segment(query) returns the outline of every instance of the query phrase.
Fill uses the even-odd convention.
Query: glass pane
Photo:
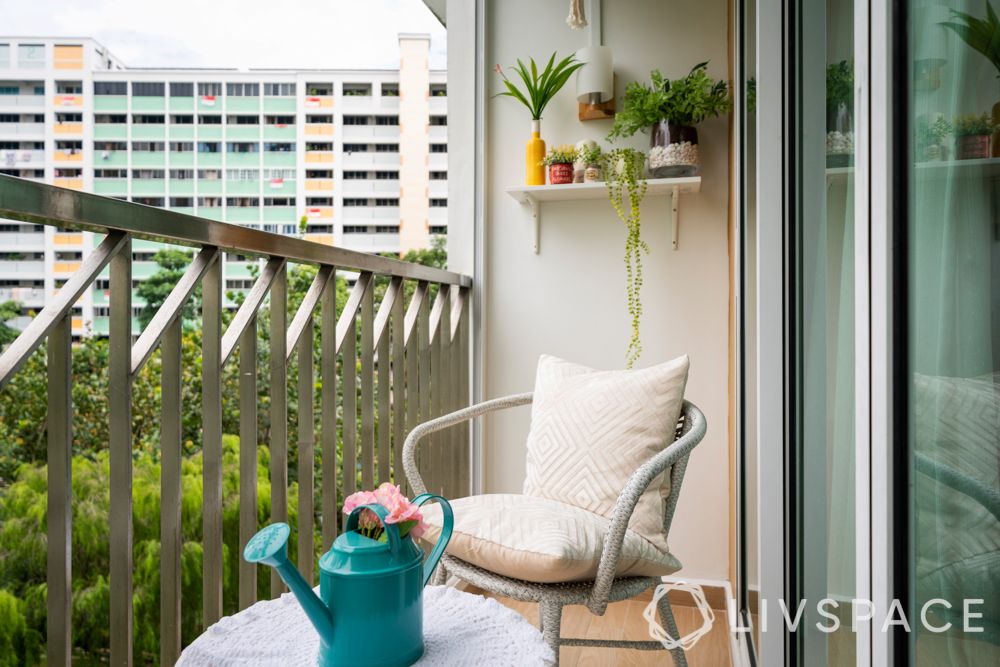
[[[909,109],[911,133],[910,194],[907,241],[908,281],[908,440],[912,496],[911,501],[909,570],[913,596],[907,615],[913,626],[911,653],[913,665],[1000,665],[1000,358],[1000,156],[1000,139],[992,126],[1000,120],[1000,61],[996,58],[1000,27],[982,0],[948,4],[972,14],[963,16],[939,5],[910,0],[910,57],[913,63]],[[969,617],[970,633],[963,629],[964,604],[981,617]],[[941,633],[929,629],[952,625]],[[927,604],[926,624],[920,615]]]
[[[802,623],[796,635],[801,665],[855,665],[855,638],[851,630],[851,601],[855,596],[855,382],[854,199],[854,9],[852,0],[800,1],[799,45],[801,54],[796,68],[798,97],[796,229],[791,230],[794,278],[793,339],[794,396],[793,433],[797,467],[797,550],[795,567],[801,596],[805,601]],[[820,631],[835,624],[819,610],[833,613],[842,621],[835,632]],[[820,607],[821,600],[829,600],[837,606]]]

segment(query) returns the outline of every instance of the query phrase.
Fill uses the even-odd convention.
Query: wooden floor
[[[649,598],[647,594],[643,599],[637,599],[610,604],[603,618],[593,615],[583,606],[566,607],[563,612],[562,635],[566,637],[649,640],[646,622],[642,615]],[[562,647],[560,657],[560,667],[664,667],[674,664],[667,651],[651,651],[599,648]],[[731,667],[728,627],[725,610],[716,609],[713,629],[686,654],[690,667]],[[695,608],[674,604],[673,611],[682,635],[701,625],[702,617]],[[523,615],[538,627],[538,609],[536,604],[516,601],[497,596],[490,596]]]

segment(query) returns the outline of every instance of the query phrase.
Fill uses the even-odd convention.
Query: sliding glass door
[[[1000,63],[981,54],[981,49],[996,54],[1000,26],[988,3],[981,1],[940,4],[908,0],[908,48],[911,71],[906,117],[910,138],[905,164],[909,192],[904,250],[906,273],[905,327],[899,344],[906,344],[906,371],[898,398],[905,403],[905,447],[911,493],[904,508],[910,540],[904,552],[910,590],[907,614],[914,628],[909,637],[909,664],[921,666],[951,665],[957,667],[1000,664],[1000,136],[992,125],[1000,121]]]

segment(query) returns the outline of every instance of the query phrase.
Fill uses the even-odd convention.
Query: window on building
[[[170,97],[193,97],[194,93],[194,84],[190,82],[170,82],[169,87]]]
[[[321,206],[333,206],[333,199],[330,197],[306,197],[306,205],[310,207]]]
[[[372,92],[372,87],[370,83],[343,83],[343,95],[347,97],[358,96],[371,96]]]
[[[376,180],[398,180],[399,175],[397,171],[376,171],[375,174]]]
[[[264,83],[264,96],[283,96],[287,97],[296,95],[296,83]]]
[[[202,82],[197,84],[198,96],[211,97],[220,96],[222,93],[222,84],[215,82]]]
[[[226,147],[227,153],[241,153],[245,154],[250,153],[255,153],[259,152],[259,144],[256,142],[227,142]]]
[[[69,94],[73,95],[82,94],[82,82],[76,81],[56,81],[56,90],[57,94]]]
[[[56,121],[58,124],[67,123],[80,123],[83,119],[82,113],[67,112],[56,112]]]
[[[260,85],[257,83],[226,83],[226,92],[227,96],[247,97],[254,97],[259,96]]]
[[[221,142],[198,142],[197,147],[197,153],[217,153],[221,152]]]
[[[264,197],[264,206],[284,207],[295,206],[296,204],[296,197]]]
[[[221,197],[197,197],[197,204],[199,208],[218,208],[222,206],[222,201]]]
[[[358,153],[365,153],[370,152],[370,145],[366,144],[348,143],[343,144],[343,151],[345,154]]]
[[[344,126],[371,125],[371,116],[355,115],[346,115],[342,117]]]
[[[190,125],[194,123],[194,116],[190,114],[172,114],[170,117],[170,123],[173,125]]]
[[[0,95],[20,95],[20,86],[16,85],[0,85]]]
[[[296,175],[296,170],[293,168],[271,168],[269,169],[264,169],[262,173],[265,180],[280,179],[288,180],[290,179],[294,179]]]
[[[399,87],[398,83],[382,83],[381,86],[381,97],[399,97]]]
[[[175,208],[190,208],[194,206],[194,198],[190,197],[171,197],[169,201],[170,207]]]
[[[395,115],[385,115],[383,116],[376,116],[376,125],[383,126],[399,126],[399,117]]]
[[[127,95],[127,83],[123,81],[95,81],[93,85],[95,96],[123,96]]]
[[[447,144],[439,143],[430,144],[430,152],[439,154],[443,153],[447,153]]]
[[[398,227],[390,225],[379,225],[375,227],[375,233],[386,234],[398,234]]]
[[[344,171],[343,176],[344,180],[367,180],[369,177],[369,172],[365,171]]]
[[[157,142],[135,141],[132,144],[132,150],[136,152],[163,152],[165,148],[164,142]]]
[[[332,83],[306,83],[306,94],[310,96],[332,96],[334,92]]]
[[[116,151],[122,151],[127,150],[127,143],[123,141],[94,141],[94,148],[95,152],[106,153],[110,153]]]
[[[217,169],[199,169],[197,173],[200,180],[215,181],[222,179],[222,174],[221,170]]]
[[[308,224],[307,229],[307,233],[322,234],[332,234],[334,230],[332,225],[326,224],[317,224],[319,225]]]
[[[429,206],[433,208],[438,208],[447,207],[447,198],[431,198],[429,201]]]
[[[132,95],[136,97],[165,97],[165,84],[162,82],[132,82]]]
[[[82,169],[78,168],[69,168],[62,167],[54,169],[54,176],[57,178],[78,178],[82,176]]]
[[[46,60],[45,48],[45,44],[18,44],[18,66],[21,68],[36,68],[34,69],[44,68]]]
[[[375,144],[375,152],[380,153],[399,153],[399,145],[394,143],[392,144],[383,144]]]
[[[447,180],[447,171],[431,171],[429,174],[429,180]]]
[[[259,125],[259,116],[255,114],[253,115],[228,115],[225,122],[229,125]]]
[[[429,93],[431,97],[447,97],[447,88],[446,84],[440,83],[438,84],[430,84],[429,89]]]
[[[199,125],[221,125],[222,121],[222,116],[217,114],[200,114],[198,117],[198,121]]]
[[[264,152],[276,152],[289,153],[295,151],[295,143],[264,142]]]
[[[375,201],[375,207],[399,207],[399,198],[377,198]]]
[[[153,197],[142,196],[138,197],[131,197],[132,202],[149,206],[160,207],[164,206],[164,197]]]
[[[266,115],[264,119],[265,126],[266,125],[291,126],[295,124],[295,116],[291,115]]]
[[[447,116],[441,115],[435,115],[430,117],[430,126],[447,126]]]
[[[306,151],[308,152],[313,151],[328,152],[333,150],[333,144],[328,142],[306,142]]]
[[[183,153],[188,152],[194,152],[194,142],[184,141],[186,142],[169,142],[169,150],[172,152],[179,152]]]
[[[71,154],[82,151],[82,141],[76,140],[61,140],[56,142],[56,150],[67,152]]]
[[[194,173],[195,173],[193,169],[171,169],[169,172],[169,177],[173,180],[194,180]]]
[[[165,124],[165,116],[161,114],[132,114],[132,120],[133,124]]]
[[[325,114],[308,114],[305,120],[306,124],[329,124],[333,122],[333,116]]]
[[[368,199],[364,198],[343,198],[343,207],[365,207],[369,205]]]
[[[163,179],[165,175],[165,171],[161,169],[132,169],[132,178],[140,180],[159,179]]]
[[[430,225],[428,230],[430,234],[435,235],[442,235],[447,234],[447,225]]]
[[[345,225],[343,228],[343,234],[359,234],[368,233],[368,226],[350,225]]]
[[[11,58],[11,50],[9,44],[0,44],[0,68],[9,68],[11,65],[10,56]]]
[[[333,179],[333,170],[307,170],[304,176],[308,179]],[[345,173],[345,179],[346,177],[346,172]]]
[[[123,169],[101,169],[99,168],[94,170],[94,174],[95,178],[123,179],[127,177],[127,170]]]
[[[242,182],[259,180],[259,169],[226,169],[226,177],[227,181],[237,181]]]
[[[259,206],[259,197],[226,197],[226,205],[230,207],[255,207]]]
[[[94,117],[95,124],[125,124],[127,121],[127,116],[124,114],[96,114]]]

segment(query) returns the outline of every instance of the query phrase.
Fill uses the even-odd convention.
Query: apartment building
[[[429,70],[429,36],[418,34],[399,35],[399,70],[179,69],[129,68],[93,38],[0,37],[0,173],[279,233],[368,252],[400,253],[429,245],[430,235],[447,233],[447,92],[445,71]],[[100,239],[89,233],[0,221],[0,300],[17,299],[27,311],[38,310],[59,285],[74,272]],[[74,310],[74,336],[107,332],[107,281],[100,281]],[[252,259],[227,255],[223,271],[227,291],[249,287]],[[136,285],[158,269],[152,258],[160,246],[150,242],[135,243],[134,278]]]

